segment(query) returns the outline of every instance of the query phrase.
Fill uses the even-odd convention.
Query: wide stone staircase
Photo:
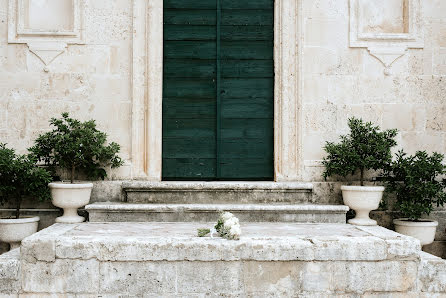
[[[122,186],[125,202],[98,202],[86,206],[90,222],[209,222],[216,221],[219,212],[225,210],[233,213],[243,222],[291,222],[314,223],[345,223],[346,214],[348,207],[341,205],[328,205],[312,204],[312,191],[313,187],[311,183],[290,182],[150,182],[125,182]]]
[[[344,297],[446,297],[446,261],[421,251],[419,241],[378,226],[364,227],[345,224],[348,207],[340,205],[316,204],[311,183],[288,182],[156,182],[130,181],[122,183],[123,201],[97,202],[86,206],[90,222],[75,224],[55,224],[23,240],[20,248],[0,256],[0,297],[8,297]],[[219,211],[232,211],[241,221],[242,236],[238,241],[209,236],[197,238],[197,228],[212,227],[217,219]]]

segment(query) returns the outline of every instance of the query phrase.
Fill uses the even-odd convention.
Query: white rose
[[[228,212],[225,212],[221,215],[221,219],[224,221],[226,221],[234,217],[232,213]]]
[[[230,233],[234,235],[240,235],[241,233],[241,231],[240,226],[236,225],[234,226],[232,226],[230,230]]]
[[[233,217],[224,222],[224,226],[225,228],[229,228],[235,225],[238,225],[239,223],[237,218]]]
[[[236,225],[237,226],[232,226],[229,232],[229,238],[235,239],[239,239],[241,234],[241,231],[240,226]]]

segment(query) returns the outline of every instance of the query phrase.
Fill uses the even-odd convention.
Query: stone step
[[[192,182],[165,181],[161,182],[135,181],[123,182],[122,188],[125,194],[125,200],[132,203],[189,204],[204,204],[208,203],[219,204],[225,203],[246,204],[254,203],[257,204],[265,203],[270,204],[288,204],[311,203],[311,198],[313,186],[311,183],[295,182],[254,182],[244,181],[236,182],[232,181]]]
[[[343,205],[316,205],[288,204],[284,205],[248,204],[147,204],[125,203],[108,202],[102,203],[97,202],[86,206],[85,209],[89,212],[89,222],[202,222],[209,222],[216,221],[219,212],[224,211],[232,212],[236,216],[243,222],[294,222],[317,223],[345,223],[346,219],[346,213],[349,208]]]
[[[0,295],[15,297],[22,293],[28,297],[59,297],[63,296],[92,297],[292,297],[444,297],[446,293],[446,261],[420,252],[419,241],[378,226],[362,227],[343,224],[255,223],[241,223],[242,236],[238,241],[223,239],[219,237],[197,237],[197,228],[207,227],[212,224],[194,223],[81,223],[77,224],[56,224],[23,240],[19,256],[0,259]]]

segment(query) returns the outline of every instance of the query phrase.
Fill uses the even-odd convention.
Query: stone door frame
[[[131,148],[132,170],[132,178],[154,181],[161,181],[162,159],[162,118],[163,56],[163,0],[133,0],[132,71],[132,144]],[[302,120],[301,111],[301,46],[301,1],[291,0],[275,0],[274,15],[274,66],[275,76],[274,99],[274,181],[299,181],[302,169],[301,124]]]

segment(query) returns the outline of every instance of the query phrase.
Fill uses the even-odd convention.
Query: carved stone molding
[[[301,169],[302,165],[301,158],[301,123],[302,119],[301,114],[301,98],[300,94],[301,86],[301,76],[300,63],[301,55],[299,46],[301,42],[300,38],[301,34],[301,27],[299,21],[301,21],[300,9],[301,1],[289,0],[275,0],[274,45],[274,57],[275,79],[274,102],[274,173],[275,181],[295,181],[300,180]]]
[[[55,58],[64,52],[68,44],[85,44],[83,12],[83,4],[82,0],[9,0],[8,15],[8,43],[26,43],[30,51],[36,55],[46,65],[50,64]]]
[[[405,54],[408,48],[423,48],[424,44],[422,28],[420,0],[350,0],[350,47],[363,47],[367,48],[370,54],[378,59],[385,67],[384,73],[389,76],[392,63]]]

